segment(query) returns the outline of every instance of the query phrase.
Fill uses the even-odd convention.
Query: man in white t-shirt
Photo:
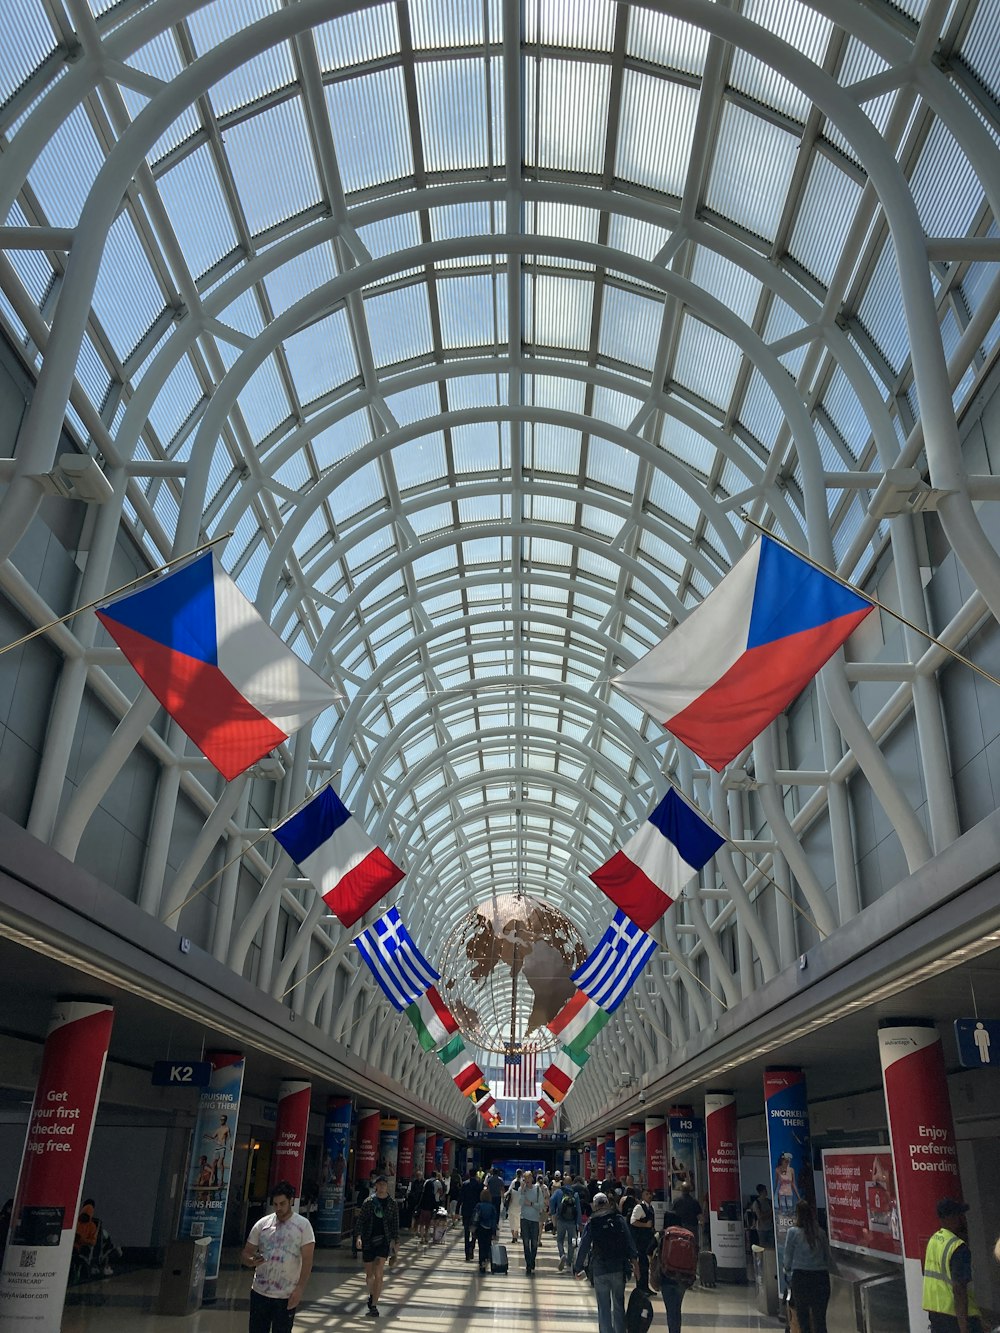
[[[312,1269],[315,1247],[314,1231],[307,1219],[293,1212],[294,1188],[285,1180],[275,1185],[271,1195],[274,1212],[262,1218],[253,1226],[241,1256],[242,1262],[254,1269],[250,1301],[249,1333],[291,1333],[294,1315]]]

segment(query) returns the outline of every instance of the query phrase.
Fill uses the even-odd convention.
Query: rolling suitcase
[[[509,1268],[507,1250],[505,1245],[498,1243],[491,1244],[491,1259],[490,1263],[491,1273],[495,1274],[498,1273],[507,1274]]]
[[[636,1285],[630,1295],[625,1316],[625,1325],[626,1333],[647,1333],[654,1319],[654,1308],[648,1291]]]
[[[717,1262],[714,1253],[710,1250],[701,1250],[698,1259],[698,1275],[701,1286],[707,1288],[715,1288],[717,1281]]]

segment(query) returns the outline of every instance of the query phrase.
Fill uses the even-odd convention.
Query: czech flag
[[[593,882],[642,930],[647,930],[665,913],[684,887],[726,841],[672,788],[632,838],[609,860],[591,874]]]
[[[631,668],[613,680],[614,686],[658,720],[710,767],[719,772],[780,714],[873,609],[873,604],[773,541],[763,536],[737,563],[699,607]]]
[[[162,706],[226,779],[233,779],[332,704],[340,695],[283,643],[230,578],[211,551],[148,586],[98,608],[96,615]]]
[[[345,926],[350,927],[403,878],[404,874],[368,836],[361,825],[353,818],[332,787],[326,786],[304,806],[275,830],[273,836],[316,887],[327,904]]]

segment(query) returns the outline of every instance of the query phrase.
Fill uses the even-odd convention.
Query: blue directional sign
[[[985,1020],[976,1018],[956,1019],[954,1025],[960,1064],[966,1068],[979,1068],[1000,1067],[1000,1020]]]
[[[207,1061],[178,1061],[162,1060],[154,1063],[152,1071],[152,1085],[157,1086],[167,1086],[183,1088],[198,1088],[206,1086],[211,1082],[212,1064]]]

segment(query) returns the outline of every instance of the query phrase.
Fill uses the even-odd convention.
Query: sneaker
[[[367,1306],[368,1310],[371,1310],[373,1303],[373,1299],[370,1293],[367,1298]]]
[[[376,1305],[372,1305],[368,1312],[368,1317],[376,1318],[380,1317],[380,1313],[378,1308]]]
[[[565,1267],[565,1263],[564,1259],[560,1258],[558,1266],[558,1270],[560,1273],[564,1271]]]

